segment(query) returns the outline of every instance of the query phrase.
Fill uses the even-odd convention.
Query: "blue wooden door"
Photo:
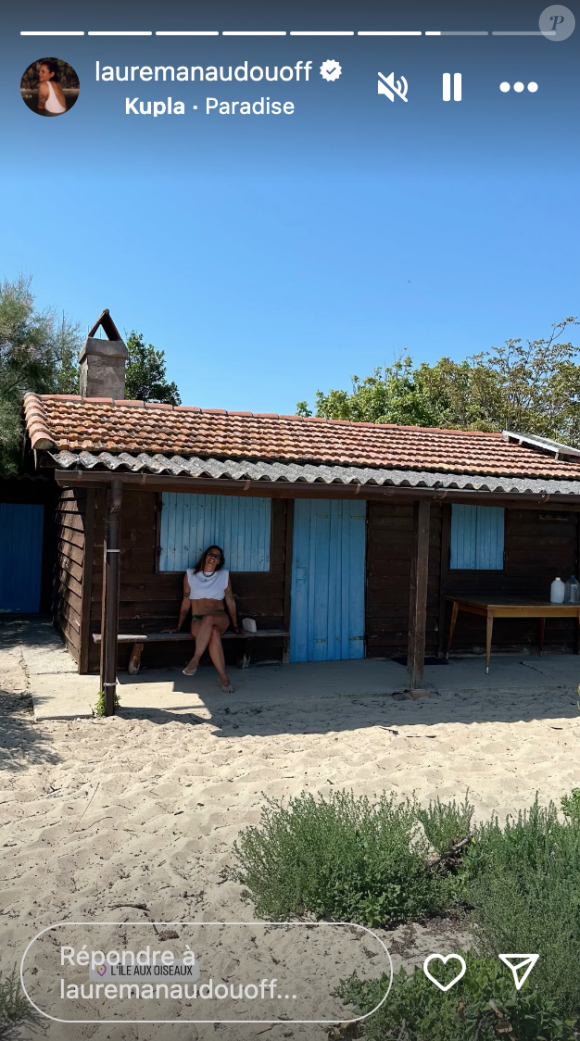
[[[20,613],[38,613],[40,604],[43,516],[43,505],[11,504],[0,503],[0,610],[5,612]]]
[[[295,503],[291,603],[290,660],[294,662],[364,658],[366,502],[297,499]]]

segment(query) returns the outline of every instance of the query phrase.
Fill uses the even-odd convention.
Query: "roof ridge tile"
[[[87,399],[83,399],[81,395],[76,394],[43,394],[38,396],[45,400],[47,399],[70,400],[81,401]]]
[[[23,402],[24,414],[32,448],[40,450],[51,450],[57,447],[53,436],[48,425],[40,396],[33,393],[26,393]]]

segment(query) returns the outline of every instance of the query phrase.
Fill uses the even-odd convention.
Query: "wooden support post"
[[[142,643],[134,643],[132,649],[128,669],[128,673],[135,676],[139,671],[144,644]]]
[[[103,571],[103,585],[101,623],[101,688],[104,692],[105,702],[105,712],[107,716],[114,714],[115,706],[117,659],[117,646],[119,602],[120,550],[120,517],[122,501],[122,482],[117,478],[112,481],[107,501],[105,524]]]
[[[407,679],[408,689],[411,696],[418,697],[427,693],[422,689],[425,651],[428,568],[430,524],[430,500],[420,500],[413,503],[413,541],[410,580],[410,595],[407,670]]]

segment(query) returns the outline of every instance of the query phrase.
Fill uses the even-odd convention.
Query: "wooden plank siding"
[[[367,658],[390,657],[407,654],[411,560],[413,540],[413,502],[399,504],[369,502],[367,526],[367,573],[366,634]],[[440,597],[441,505],[434,502],[431,507],[427,596],[426,639],[426,653],[431,656],[437,652]]]
[[[85,556],[86,494],[85,489],[63,489],[57,501],[55,515],[55,534],[56,538],[53,589],[53,616],[54,622],[74,660],[79,663],[81,647],[83,587],[83,567]]]
[[[505,525],[504,566],[503,571],[473,571],[445,570],[442,592],[450,594],[502,595],[549,599],[551,582],[558,575],[565,581],[572,572],[578,576],[579,560],[579,516],[578,512],[519,509],[506,509]],[[493,626],[493,648],[509,651],[529,650],[536,653],[539,639],[539,621],[532,619],[498,619]],[[485,626],[480,618],[460,612],[453,639],[453,652],[484,652]],[[576,651],[577,627],[575,620],[553,618],[546,623],[545,652],[572,652]],[[445,637],[448,628],[451,608],[447,603],[444,613]]]
[[[426,655],[436,655],[445,645],[450,610],[442,598],[448,593],[480,595],[493,594],[549,598],[550,583],[557,574],[564,579],[580,570],[580,514],[575,511],[505,507],[505,565],[503,571],[449,570],[449,503],[433,502],[431,508],[426,630]],[[372,659],[407,654],[413,507],[412,501],[367,501],[366,655]],[[176,624],[182,591],[182,575],[157,570],[160,492],[125,489],[121,522],[121,562],[120,631],[156,631]],[[272,530],[270,571],[231,573],[240,617],[253,616],[261,628],[288,628],[291,571],[293,499],[272,499]],[[59,505],[57,580],[62,599],[59,626],[77,661],[80,645],[78,625],[83,599],[84,526],[83,512],[79,507],[84,492],[65,491]],[[96,489],[90,603],[85,616],[91,632],[100,632],[105,492]],[[536,650],[540,630],[537,620],[496,620],[493,645],[496,651]],[[454,637],[454,653],[483,653],[486,634],[479,618],[460,613]],[[546,625],[545,649],[554,652],[575,650],[577,637],[574,621],[553,618]],[[188,646],[162,644],[148,646],[144,666],[176,665],[187,657]],[[99,649],[90,640],[86,666],[91,673],[99,670]],[[256,650],[256,659],[278,657],[280,648],[268,645]],[[130,647],[119,647],[119,668],[127,668]],[[226,647],[230,663],[236,659],[236,645],[233,641]]]
[[[125,489],[121,518],[121,577],[119,619],[119,632],[124,633],[135,631],[153,632],[176,625],[182,596],[183,573],[159,572],[157,566],[160,493],[142,490],[136,491]],[[256,619],[258,628],[284,628],[288,607],[286,591],[287,581],[286,556],[288,545],[287,518],[292,515],[287,500],[272,500],[270,570],[266,572],[232,572],[232,584],[236,598],[238,619],[248,616]],[[100,631],[101,613],[104,495],[101,489],[95,495],[95,518],[90,620],[91,633]],[[147,667],[160,667],[179,664],[190,656],[188,646],[168,643],[148,645],[143,664]],[[257,646],[252,655],[253,660],[281,658],[281,647],[269,641],[265,646]],[[88,657],[89,672],[99,671],[99,648],[91,640]],[[118,658],[119,668],[127,668],[131,647],[120,644]],[[228,663],[235,662],[239,648],[233,640],[224,645]]]

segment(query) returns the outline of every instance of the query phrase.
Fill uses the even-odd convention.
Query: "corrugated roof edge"
[[[465,474],[437,471],[381,468],[258,461],[243,459],[220,459],[213,457],[186,457],[144,453],[140,454],[79,451],[62,451],[50,453],[57,466],[67,470],[75,468],[94,471],[102,468],[114,472],[150,473],[154,475],[183,476],[195,478],[228,478],[242,482],[247,480],[297,483],[352,484],[384,486],[429,488],[435,490],[465,490],[542,495],[564,494],[580,497],[580,481],[507,475]]]

